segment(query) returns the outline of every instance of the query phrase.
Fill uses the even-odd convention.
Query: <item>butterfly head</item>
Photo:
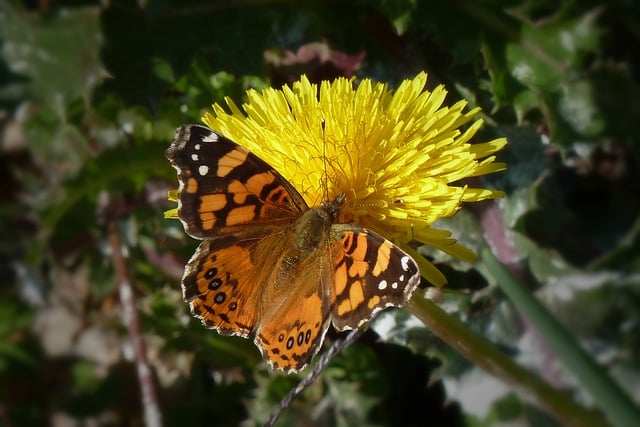
[[[323,214],[327,216],[326,219],[329,223],[335,222],[338,217],[339,211],[344,205],[346,197],[345,193],[341,193],[332,201],[328,200],[322,201],[319,211],[321,215]]]

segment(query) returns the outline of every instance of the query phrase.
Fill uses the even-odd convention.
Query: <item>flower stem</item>
[[[112,261],[117,278],[120,300],[122,307],[123,320],[129,332],[135,358],[135,362],[144,413],[145,427],[160,427],[162,423],[162,414],[153,375],[153,370],[148,358],[146,346],[136,305],[131,275],[122,250],[122,244],[116,220],[111,218],[108,223],[108,238],[111,248]]]
[[[510,271],[505,268],[488,249],[484,249],[481,254],[485,265],[496,279],[500,287],[515,306],[541,333],[553,350],[566,369],[571,370],[585,390],[591,395],[613,425],[618,426],[640,426],[640,412],[631,399],[610,377],[603,368],[596,363],[578,343],[572,335],[563,327],[523,285]]]
[[[535,374],[517,364],[508,356],[499,350],[490,343],[470,330],[461,322],[447,313],[431,301],[420,297],[416,293],[409,304],[409,309],[416,316],[436,335],[466,358],[489,373],[522,391],[526,392],[530,395],[547,411],[563,425],[570,426],[601,427],[607,424],[600,412],[582,407],[575,402],[566,394],[552,387]]]

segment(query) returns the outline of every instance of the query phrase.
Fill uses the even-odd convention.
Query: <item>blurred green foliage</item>
[[[175,173],[163,155],[177,125],[197,122],[204,111],[227,96],[241,104],[245,89],[285,84],[304,72],[316,81],[351,74],[395,84],[423,69],[429,73],[429,88],[443,82],[449,90],[448,103],[463,98],[483,108],[487,125],[478,139],[507,135],[511,144],[502,156],[510,169],[486,182],[509,193],[502,203],[506,227],[513,230],[520,256],[540,286],[535,292],[632,396],[640,396],[640,256],[640,101],[640,5],[636,2],[486,0],[473,2],[364,0],[315,2],[187,1],[147,0],[25,2],[0,0],[0,175],[3,199],[0,209],[0,425],[53,425],[94,421],[100,425],[139,425],[143,416],[129,340],[122,318],[104,221],[115,216],[122,236],[166,425],[260,424],[300,378],[269,373],[250,340],[219,336],[190,317],[179,290],[181,268],[197,244],[183,233],[180,222],[163,219],[167,190],[176,187]],[[468,364],[402,311],[385,317],[365,338],[339,355],[318,381],[286,411],[280,425],[488,425],[517,420],[533,425],[555,425],[547,415]],[[450,281],[443,306],[529,367],[582,400],[587,399],[568,374],[552,362],[554,356],[503,299],[481,267],[466,265],[434,252],[433,257]],[[482,246],[482,233],[473,217],[466,211],[442,224],[473,249]],[[303,46],[346,54],[328,62],[295,53]],[[293,52],[294,61],[281,61],[285,51]]]

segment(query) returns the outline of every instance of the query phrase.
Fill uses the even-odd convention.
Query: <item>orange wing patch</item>
[[[353,329],[371,319],[378,312],[388,307],[400,307],[406,305],[420,281],[418,266],[411,257],[394,244],[373,232],[351,224],[334,224],[331,229],[334,242],[330,252],[333,261],[334,271],[331,293],[331,299],[333,303],[332,322],[337,330]]]
[[[316,287],[316,291],[310,295],[300,298],[291,295],[286,304],[271,316],[265,316],[264,323],[260,325],[256,335],[255,342],[265,359],[273,369],[281,369],[287,372],[296,372],[303,368],[319,350],[329,325],[329,303],[323,294],[321,287]]]
[[[217,168],[216,173],[218,177],[224,178],[241,165],[245,162],[247,157],[250,153],[245,149],[238,146],[238,148],[230,151],[219,159],[217,163]]]
[[[204,326],[215,329],[220,333],[226,335],[238,335],[246,337],[254,330],[258,316],[257,291],[256,280],[251,262],[251,249],[248,245],[234,244],[227,246],[229,239],[203,241],[188,264],[182,282],[184,299],[190,304],[192,314],[202,320]]]
[[[193,178],[189,178],[188,177],[187,182],[185,189],[186,192],[192,194],[197,192],[198,191],[198,187],[197,180]]]

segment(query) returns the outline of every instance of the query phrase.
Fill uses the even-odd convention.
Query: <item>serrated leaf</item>
[[[573,67],[580,66],[586,54],[597,50],[599,39],[599,34],[595,25],[595,21],[598,15],[598,11],[591,11],[576,19],[559,19],[539,24],[523,22],[521,40],[508,44],[506,57],[512,75],[519,81],[529,87],[535,87],[547,89],[557,88],[559,84],[567,79],[567,71]]]

